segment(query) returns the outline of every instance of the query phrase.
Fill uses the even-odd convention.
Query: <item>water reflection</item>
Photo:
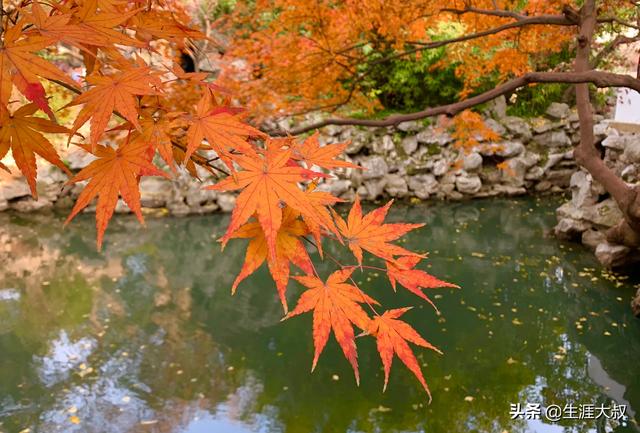
[[[560,244],[545,234],[553,224],[553,202],[502,201],[397,208],[391,218],[428,222],[427,227],[408,239],[408,248],[430,251],[429,265],[438,275],[462,285],[462,291],[442,290],[434,294],[443,316],[436,316],[426,304],[406,314],[414,326],[446,353],[443,357],[417,351],[435,399],[429,407],[419,385],[399,364],[392,372],[388,391],[382,395],[382,371],[372,341],[358,342],[363,384],[356,388],[348,365],[332,340],[314,374],[309,374],[312,352],[310,317],[280,323],[281,307],[265,269],[258,271],[232,298],[228,291],[244,257],[240,245],[232,243],[221,255],[214,243],[226,226],[226,217],[216,216],[182,219],[150,219],[145,230],[126,217],[111,224],[104,253],[95,253],[93,223],[89,215],[61,232],[61,218],[54,215],[0,215],[0,321],[0,432],[156,432],[160,433],[233,432],[539,432],[638,431],[633,419],[626,428],[609,421],[564,420],[554,424],[510,418],[509,403],[584,404],[614,401],[629,405],[628,413],[635,417],[640,406],[640,325],[627,308],[634,282],[601,272],[589,254],[570,244]],[[381,274],[356,276],[389,308],[415,304],[411,294],[393,293]],[[291,285],[291,303],[301,290]],[[332,270],[329,264],[318,267],[321,274]]]

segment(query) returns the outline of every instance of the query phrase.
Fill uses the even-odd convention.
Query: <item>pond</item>
[[[93,216],[86,214],[62,231],[63,215],[0,215],[0,433],[34,432],[291,433],[328,432],[566,432],[640,431],[640,321],[632,316],[628,303],[639,280],[606,272],[582,246],[559,242],[550,235],[558,198],[477,201],[455,204],[396,205],[389,219],[427,222],[427,226],[408,238],[406,247],[429,251],[428,269],[438,277],[458,283],[462,289],[438,289],[430,292],[442,315],[404,290],[394,294],[383,275],[355,274],[362,286],[388,307],[418,305],[404,317],[445,354],[415,349],[434,397],[431,405],[416,379],[396,360],[385,394],[381,364],[372,339],[360,338],[358,344],[362,384],[357,388],[349,366],[332,337],[314,373],[309,373],[313,354],[310,314],[280,322],[282,311],[273,284],[264,267],[242,284],[234,297],[229,288],[243,261],[243,241],[231,242],[222,254],[214,240],[224,231],[228,217],[219,215],[185,218],[149,218],[145,229],[128,217],[118,217],[110,224],[103,253],[95,252]],[[511,404],[626,406],[627,423],[605,419],[514,419]],[[288,290],[292,305],[302,288],[291,282]],[[331,272],[331,263],[318,267],[321,275]]]

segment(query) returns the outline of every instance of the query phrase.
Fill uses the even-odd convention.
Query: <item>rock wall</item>
[[[557,236],[569,240],[580,241],[594,251],[599,261],[607,267],[619,267],[640,261],[640,251],[631,249],[625,246],[612,244],[606,241],[605,232],[621,220],[623,215],[616,203],[599,183],[595,182],[589,173],[580,168],[570,178],[571,200],[561,206],[557,211],[558,223],[555,229]],[[628,183],[635,184],[640,180],[640,137],[635,133],[619,131],[613,123],[605,122],[598,125],[596,130],[606,165],[611,168]]]
[[[461,150],[450,133],[442,128],[418,122],[405,122],[396,128],[362,129],[355,127],[328,127],[323,129],[320,139],[322,143],[351,141],[346,151],[346,159],[362,166],[365,170],[336,170],[334,177],[320,184],[319,188],[346,199],[352,199],[356,193],[368,200],[392,197],[400,199],[436,199],[459,200],[479,197],[512,196],[530,193],[561,192],[570,187],[570,179],[577,169],[572,154],[572,145],[577,139],[578,115],[565,104],[553,104],[543,118],[525,119],[505,115],[504,104],[498,100],[487,114],[486,124],[503,138],[497,143],[483,142],[467,152]],[[202,185],[184,173],[180,173],[172,180],[150,177],[143,178],[140,185],[143,208],[176,215],[199,214],[220,211],[231,211],[235,202],[234,195],[202,190]],[[69,208],[79,193],[81,186],[63,186],[67,179],[58,169],[44,163],[40,165],[38,179],[39,201],[31,199],[25,180],[18,176],[0,177],[0,210],[11,209],[24,212],[52,208]],[[67,163],[74,172],[91,162],[91,156],[80,151],[66,156]],[[206,184],[216,181],[203,171],[199,173]],[[116,212],[128,212],[127,206],[120,202]],[[606,127],[599,123],[598,129],[602,134]]]

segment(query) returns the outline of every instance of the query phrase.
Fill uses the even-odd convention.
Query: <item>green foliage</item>
[[[524,87],[514,94],[515,101],[512,105],[508,106],[507,111],[509,115],[524,117],[533,117],[543,115],[552,102],[560,101],[570,85],[560,83],[547,84]]]
[[[522,88],[513,94],[513,104],[508,107],[508,114],[523,117],[533,117],[541,115],[547,110],[551,103],[562,101],[566,95],[570,85],[562,83],[550,83],[552,84],[535,85]],[[550,70],[564,69],[572,63],[575,53],[573,49],[565,46],[561,51],[532,60],[534,68],[539,71]]]
[[[376,97],[385,108],[406,111],[414,111],[423,109],[428,106],[434,106],[454,102],[462,87],[462,83],[455,75],[455,66],[450,66],[443,68],[436,67],[436,63],[444,57],[445,49],[425,53],[419,58],[412,56],[411,58],[394,60],[384,67],[375,68],[371,74],[373,81],[370,91],[371,95]]]
[[[393,56],[394,50],[385,43],[376,46],[369,44],[362,49],[369,61],[361,65],[359,71],[364,78],[359,84],[372,99],[377,99],[386,111],[396,112],[401,111],[409,112],[423,109],[427,106],[433,106],[451,103],[455,101],[463,86],[462,82],[455,75],[456,64],[443,65],[447,49],[443,48],[428,50],[398,58],[385,59]],[[463,30],[454,24],[447,24],[442,26],[431,35],[432,40],[446,39],[456,36]]]

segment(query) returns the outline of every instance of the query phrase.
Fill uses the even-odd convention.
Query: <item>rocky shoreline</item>
[[[455,200],[499,196],[514,196],[532,193],[555,193],[567,190],[577,167],[572,155],[572,146],[577,139],[577,114],[564,104],[553,104],[544,118],[524,119],[506,115],[504,104],[496,103],[490,110],[491,116],[486,119],[487,125],[503,138],[497,142],[482,142],[471,150],[461,151],[450,133],[438,127],[420,122],[406,122],[395,128],[363,129],[352,127],[326,127],[318,138],[324,143],[351,141],[344,158],[362,166],[365,170],[336,170],[332,178],[320,183],[319,189],[328,191],[347,200],[353,199],[356,193],[370,201],[387,198],[414,200]],[[235,195],[202,189],[202,183],[195,181],[187,173],[179,173],[170,180],[157,177],[144,177],[140,184],[142,206],[147,210],[178,216],[232,211],[235,203]],[[43,163],[39,165],[38,182],[39,200],[32,199],[25,181],[21,177],[3,175],[0,179],[0,210],[10,209],[21,212],[37,211],[51,208],[70,208],[81,189],[79,185],[65,186],[66,177],[58,168]],[[66,155],[65,161],[72,171],[76,172],[91,162],[91,156],[80,151]],[[217,180],[203,170],[199,172],[205,184],[211,184]],[[124,203],[119,203],[116,212],[127,213],[128,209]]]

